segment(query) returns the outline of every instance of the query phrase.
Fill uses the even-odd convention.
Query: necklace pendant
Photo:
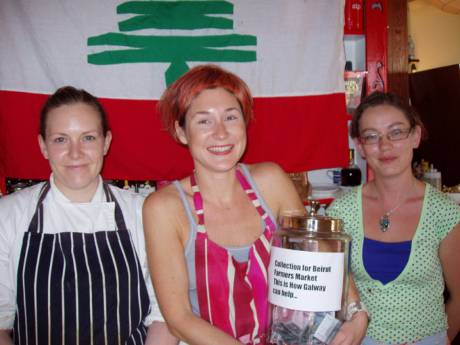
[[[382,232],[386,232],[390,227],[391,223],[390,222],[389,215],[387,214],[385,214],[380,218],[379,223],[380,229]]]

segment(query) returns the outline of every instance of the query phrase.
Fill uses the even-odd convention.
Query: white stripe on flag
[[[164,74],[173,62],[154,62],[142,61],[128,63],[117,61],[103,65],[88,63],[88,55],[107,52],[134,51],[157,48],[103,44],[88,45],[88,40],[108,34],[122,35],[128,45],[132,38],[145,36],[149,38],[177,36],[207,38],[211,36],[240,35],[253,39],[254,43],[244,47],[236,46],[235,51],[255,52],[255,61],[236,62],[232,59],[219,62],[223,67],[234,72],[247,82],[255,97],[273,97],[330,94],[344,91],[343,72],[345,62],[343,44],[344,0],[291,0],[287,1],[271,0],[231,0],[233,8],[231,15],[214,14],[219,18],[224,16],[233,23],[232,29],[203,28],[195,30],[149,28],[135,29],[129,32],[119,30],[118,22],[138,18],[135,13],[117,14],[117,6],[124,1],[116,0],[55,0],[41,1],[19,0],[1,0],[0,5],[0,33],[0,47],[8,47],[12,49],[3,49],[0,64],[0,89],[41,93],[51,93],[59,86],[70,84],[87,89],[91,93],[104,98],[139,99],[158,99],[165,88]],[[203,63],[217,61],[205,56],[198,62],[188,61],[184,50],[184,62],[190,67]],[[215,53],[219,50],[225,52],[230,47],[201,47]],[[175,13],[171,10],[171,23]],[[156,20],[154,12],[151,17]]]

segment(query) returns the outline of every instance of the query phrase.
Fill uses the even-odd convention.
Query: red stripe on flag
[[[333,167],[344,166],[348,165],[348,150],[347,119],[344,93],[327,95],[267,98],[255,98],[255,110],[256,118],[249,128],[248,141],[248,149],[244,158],[246,162],[274,161],[281,165],[286,172],[298,172]]]
[[[255,120],[249,125],[248,148],[243,160],[249,163],[264,161],[273,161],[279,163],[287,172],[292,172],[339,166],[345,166],[347,162],[347,136],[344,93],[327,95],[294,97],[255,98]],[[100,99],[108,114],[114,138],[103,171],[103,176],[110,179],[157,180],[181,178],[191,173],[192,161],[186,148],[176,143],[162,128],[155,109],[157,101],[137,100]],[[41,155],[37,141],[39,114],[47,95],[20,92],[0,91],[0,176],[37,179],[46,179],[49,174],[48,164]]]

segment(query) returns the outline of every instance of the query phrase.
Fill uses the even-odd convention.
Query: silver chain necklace
[[[402,206],[405,200],[404,200],[392,209],[386,212],[380,217],[379,222],[380,229],[383,233],[384,232],[388,231],[391,225],[390,216],[393,212],[394,212],[401,206]]]
[[[391,226],[390,215],[393,213],[398,209],[405,203],[406,199],[405,197],[400,203],[390,210],[386,212],[380,217],[379,222],[380,231],[384,233],[389,230],[390,226]],[[411,187],[408,191],[412,190],[415,183],[416,182],[414,182]]]

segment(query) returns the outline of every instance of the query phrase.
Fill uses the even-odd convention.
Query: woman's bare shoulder
[[[250,173],[255,182],[260,189],[270,188],[268,189],[275,188],[278,186],[283,186],[289,178],[288,176],[279,165],[273,162],[264,162],[260,163],[247,165]]]
[[[277,163],[271,162],[260,162],[262,163],[250,164],[246,165],[250,171],[251,175],[254,179],[267,180],[269,181],[275,178],[282,178],[286,176],[283,170]]]
[[[174,184],[170,184],[150,194],[146,199],[144,203],[144,212],[153,212],[157,214],[162,214],[166,216],[172,212],[177,212],[177,210],[183,207],[180,195],[178,190]]]

